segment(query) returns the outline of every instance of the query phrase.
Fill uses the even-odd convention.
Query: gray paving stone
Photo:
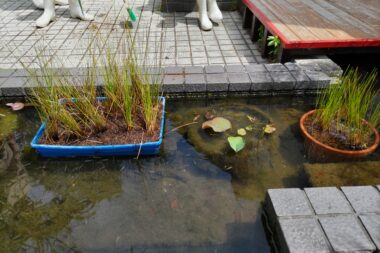
[[[329,86],[332,80],[332,78],[328,76],[324,73],[319,71],[305,71],[306,75],[310,78],[311,82],[309,87],[312,89],[317,89],[324,88]]]
[[[10,77],[4,82],[2,84],[0,88],[1,88],[1,95],[4,96],[23,96],[25,95],[24,90],[24,86],[27,80],[26,78],[22,77]]]
[[[273,208],[276,215],[280,217],[287,216],[302,216],[313,215],[314,213],[311,207],[305,194],[302,190],[295,188],[289,188],[287,189],[272,189],[268,190],[268,196]]]
[[[378,190],[380,191],[380,185],[377,185]]]
[[[374,244],[370,239],[367,233],[356,216],[352,215],[335,215],[337,216],[323,217],[319,217],[319,220],[324,231],[331,245],[335,252],[372,252],[376,249]]]
[[[200,66],[186,66],[184,70],[185,74],[203,74],[204,72],[204,67]]]
[[[11,74],[16,70],[12,69],[4,69],[0,68],[0,76],[1,78],[5,78],[11,76]]]
[[[366,213],[379,212],[380,214],[380,195],[379,191],[375,188],[371,186],[357,186],[355,187],[341,187],[342,190],[353,207],[356,212],[360,214]]]
[[[164,73],[168,75],[175,74],[183,74],[184,72],[184,68],[180,66],[169,66],[164,69]]]
[[[293,76],[296,81],[295,89],[308,89],[310,85],[310,78],[303,72],[305,71],[290,71],[291,75]]]
[[[219,92],[228,91],[229,83],[227,77],[227,73],[221,73],[219,74],[208,74],[206,75],[207,85],[207,91],[210,92]]]
[[[329,245],[316,219],[312,217],[306,218],[280,218],[279,222],[282,233],[286,242],[283,246],[288,248],[286,249],[282,248],[280,252],[303,253],[325,253],[331,252]]]
[[[290,71],[300,71],[302,70],[300,66],[297,64],[292,62],[288,62],[283,65]]]
[[[247,71],[247,72],[251,73],[252,71],[252,73],[261,72],[267,72],[267,70],[264,65],[265,64],[249,64],[251,65],[246,65],[245,67]]]
[[[295,89],[296,83],[296,81],[290,73],[291,72],[285,71],[287,72],[281,72],[278,71],[274,72],[269,72],[274,82],[273,86],[273,90],[291,90]]]
[[[365,215],[361,215],[360,218],[363,224],[370,236],[372,240],[375,244],[379,253],[380,249],[380,214],[367,214]]]
[[[246,73],[228,73],[228,77],[230,85],[229,86],[229,91],[250,91],[251,87],[251,81],[249,75]]]
[[[271,64],[264,64],[265,68],[269,71],[271,72],[275,72],[279,71],[284,72],[288,71],[288,70],[283,64],[279,63],[275,63]]]
[[[250,78],[252,83],[251,87],[251,91],[272,91],[273,81],[269,73],[267,72],[253,72],[248,74]]]
[[[223,66],[221,65],[209,65],[205,67],[205,72],[208,74],[223,73],[225,72],[225,70]]]
[[[191,74],[185,76],[185,92],[205,92],[206,90],[206,82],[205,75],[203,74]]]
[[[163,92],[166,93],[177,93],[184,92],[184,79],[183,75],[165,75],[163,82],[162,89]]]
[[[323,214],[338,214],[353,213],[353,210],[345,197],[341,191],[334,187],[321,187],[317,188],[306,188],[304,189],[316,214],[318,215]]]
[[[246,72],[244,65],[226,65],[225,68],[228,73],[239,73]]]

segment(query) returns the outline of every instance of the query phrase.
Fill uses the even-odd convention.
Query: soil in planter
[[[362,145],[363,143],[356,145],[352,145],[346,141],[346,137],[342,134],[335,132],[323,130],[322,126],[317,122],[315,120],[315,116],[311,115],[305,119],[304,124],[306,129],[308,133],[314,137],[314,138],[322,143],[334,148],[342,150],[361,150],[365,149],[373,144],[375,140],[375,136],[372,134],[365,143],[366,143],[366,146]]]
[[[148,133],[144,127],[142,116],[136,118],[135,127],[132,129],[126,129],[122,115],[113,114],[106,118],[107,121],[105,130],[101,131],[94,131],[91,129],[85,129],[83,136],[79,137],[68,136],[63,133],[63,129],[59,129],[58,136],[52,140],[47,138],[45,134],[42,135],[38,143],[40,144],[57,145],[82,146],[112,145],[123,144],[135,144],[158,141],[160,134],[160,128],[162,113],[162,106],[161,106],[157,115],[155,130],[153,133]]]

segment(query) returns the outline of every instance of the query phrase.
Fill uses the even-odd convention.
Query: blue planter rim
[[[160,133],[158,141],[152,142],[147,142],[135,144],[125,144],[105,145],[83,146],[63,145],[59,145],[39,144],[38,142],[43,134],[46,127],[46,122],[42,123],[42,124],[31,142],[31,147],[38,151],[42,149],[49,150],[49,152],[55,151],[58,153],[52,156],[60,157],[58,156],[67,156],[64,154],[61,155],[57,152],[63,152],[66,150],[73,151],[77,150],[78,151],[92,152],[101,154],[102,151],[110,152],[110,155],[114,151],[116,152],[121,149],[126,150],[130,149],[131,151],[137,147],[141,150],[142,155],[144,148],[150,148],[160,146],[162,143],[164,128],[165,101],[166,103],[165,97],[161,96],[159,98],[162,104],[162,113],[160,127]],[[102,97],[97,97],[98,100],[104,100],[108,98]]]

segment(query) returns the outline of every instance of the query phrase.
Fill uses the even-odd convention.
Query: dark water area
[[[298,121],[301,115],[314,107],[314,97],[289,97],[275,98],[243,98],[237,99],[168,101],[163,145],[159,156],[139,158],[126,157],[59,159],[47,159],[39,157],[28,145],[40,125],[36,112],[29,108],[15,114],[1,105],[0,130],[0,252],[203,252],[235,252],[270,253],[271,249],[267,239],[262,218],[262,204],[267,188],[306,187],[310,186],[302,165],[308,161],[304,148],[304,143],[298,129]],[[255,117],[258,121],[273,124],[277,130],[269,135],[246,131],[246,147],[236,154],[227,144],[228,135],[236,135],[236,130],[250,124],[247,115]],[[211,134],[200,128],[207,111],[231,120],[232,128],[227,134]],[[196,116],[198,123],[174,130],[175,128],[193,121]],[[380,150],[370,158],[375,161],[380,161]]]
[[[372,70],[376,68],[379,73],[380,69],[380,53],[376,54],[357,54],[335,55],[329,55],[330,58],[336,63],[344,70],[345,70],[349,67],[351,67],[358,68],[361,74],[364,75],[371,72]],[[379,74],[376,83],[376,88],[380,89],[380,76]]]

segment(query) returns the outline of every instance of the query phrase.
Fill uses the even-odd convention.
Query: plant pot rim
[[[379,145],[380,141],[380,137],[378,131],[366,121],[364,119],[364,123],[368,125],[371,129],[375,135],[375,140],[373,144],[369,147],[365,149],[361,150],[345,150],[332,147],[319,141],[310,134],[307,130],[304,124],[305,120],[310,116],[314,114],[317,110],[317,108],[306,113],[301,117],[299,125],[302,133],[304,137],[321,147],[334,153],[346,156],[360,157],[368,155],[372,153],[376,150]]]

